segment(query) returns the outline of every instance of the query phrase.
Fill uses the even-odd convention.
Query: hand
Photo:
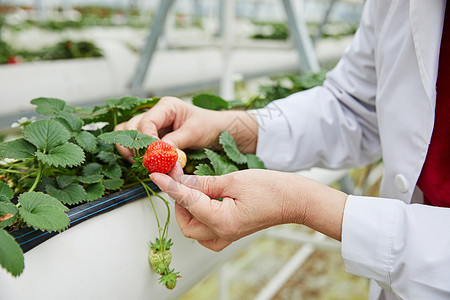
[[[221,131],[227,129],[237,117],[242,122],[236,122],[236,125],[244,128],[238,130],[241,139],[250,140],[253,142],[245,152],[253,154],[256,150],[256,146],[257,124],[254,118],[248,113],[241,111],[225,111],[221,112],[203,109],[189,104],[177,98],[171,97],[163,97],[154,107],[146,112],[136,116],[127,121],[116,126],[115,130],[137,130],[143,133],[159,138],[180,149],[189,148],[204,148],[213,145]],[[130,149],[118,146],[118,151],[127,159],[131,161],[134,155]]]
[[[184,235],[197,240],[206,247],[215,251],[220,251],[234,241],[260,230],[279,224],[290,223],[304,224],[339,240],[341,232],[343,210],[347,195],[341,192],[296,174],[264,170],[248,170],[236,172],[221,176],[198,176],[182,175],[181,168],[177,168],[168,175],[153,173],[150,177],[159,187],[176,201],[175,212],[178,223]],[[214,200],[223,197],[222,201]]]

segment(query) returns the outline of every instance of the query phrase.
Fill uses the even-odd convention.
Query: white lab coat
[[[259,125],[257,152],[268,168],[291,171],[318,166],[333,168],[361,166],[383,157],[385,168],[379,198],[349,196],[344,213],[342,236],[342,255],[348,272],[373,279],[378,284],[371,284],[370,299],[450,299],[450,209],[433,207],[420,204],[410,204],[413,198],[422,201],[420,193],[415,186],[425,159],[433,128],[439,51],[446,0],[368,0],[364,8],[361,24],[352,44],[347,50],[335,69],[328,74],[324,85],[274,102],[265,108],[255,111]]]

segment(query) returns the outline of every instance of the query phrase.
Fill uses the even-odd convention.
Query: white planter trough
[[[168,290],[158,282],[159,276],[152,271],[148,262],[149,242],[158,237],[157,224],[149,201],[142,187],[135,187],[69,211],[71,222],[69,229],[50,238],[25,253],[25,269],[22,275],[15,278],[0,267],[0,299],[16,300],[23,299],[97,299],[175,299],[182,295],[222,263],[236,254],[251,242],[254,237],[244,239],[232,245],[222,252],[216,253],[183,236],[172,213],[169,234],[175,244],[171,247],[173,258],[171,266],[182,274],[174,290]],[[51,235],[38,230],[20,234],[19,243],[26,247],[34,244],[38,240]],[[158,215],[165,220],[166,208],[162,201],[155,197],[154,202]],[[171,200],[166,194],[162,194],[167,200]],[[174,201],[170,201],[172,211]]]

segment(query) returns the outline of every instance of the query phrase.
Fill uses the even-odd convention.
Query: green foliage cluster
[[[300,75],[294,74],[290,74],[274,77],[272,78],[272,82],[269,84],[260,86],[259,89],[260,94],[252,98],[245,106],[246,109],[256,109],[265,107],[266,105],[275,100],[284,98],[294,93],[309,89],[321,85],[325,79],[326,71],[321,71],[316,73],[305,73]]]
[[[134,131],[113,132],[113,127],[151,104],[156,103],[157,99],[142,99],[134,97],[126,97],[118,99],[107,99],[105,105],[88,108],[69,106],[62,100],[50,98],[38,98],[31,101],[36,107],[36,112],[47,118],[32,122],[22,122],[22,137],[0,145],[0,159],[3,159],[0,169],[0,246],[0,264],[15,276],[19,275],[23,269],[23,254],[13,238],[7,234],[9,230],[20,227],[25,224],[36,229],[47,231],[61,231],[69,227],[69,219],[65,213],[69,208],[81,203],[93,201],[105,195],[128,185],[134,185],[140,182],[139,177],[143,178],[148,177],[143,169],[130,168],[129,163],[118,154],[114,144],[119,143],[130,148],[143,149],[157,139]],[[99,125],[99,121],[103,127],[93,128],[85,127],[86,124]]]
[[[80,17],[74,20],[61,18],[57,19],[28,19],[18,24],[11,24],[5,23],[5,26],[14,31],[20,31],[32,28],[39,28],[52,31],[76,30],[80,30],[96,26],[108,27],[113,26],[121,26],[125,25],[137,28],[147,27],[151,17],[146,18],[138,17],[141,13],[138,9],[132,9],[128,12],[118,9],[114,9],[106,7],[96,6],[73,7],[73,10],[80,12]],[[113,16],[124,16],[124,23],[115,21]],[[8,9],[4,9],[4,14],[14,12],[15,7],[11,7]],[[1,8],[0,10],[0,17],[1,15]]]
[[[281,40],[285,40],[289,38],[289,29],[288,25],[284,22],[257,22],[253,22],[256,32],[252,37],[254,39],[260,39]]]
[[[0,41],[0,64],[8,63],[12,57],[18,57],[20,60],[25,62],[41,60],[55,60],[62,59],[85,58],[102,57],[103,55],[102,50],[93,43],[88,41],[76,41],[66,40],[60,42],[53,46],[46,47],[38,51],[31,51],[13,48],[5,42]]]

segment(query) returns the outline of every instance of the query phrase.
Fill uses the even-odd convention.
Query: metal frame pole
[[[154,21],[151,25],[150,29],[150,33],[147,39],[144,47],[142,51],[138,62],[137,69],[131,81],[130,85],[130,89],[133,94],[142,93],[142,86],[150,63],[156,48],[158,40],[163,30],[166,19],[169,11],[175,1],[176,0],[160,0],[159,8]]]
[[[289,24],[289,27],[300,58],[300,71],[309,71],[316,72],[320,71],[319,63],[316,57],[313,45],[308,33],[303,19],[295,15],[292,5],[291,0],[282,0],[285,10]]]
[[[324,28],[327,22],[335,5],[338,1],[339,0],[331,0],[329,5],[324,15],[320,24],[319,25],[317,33],[316,33],[313,38],[313,42],[315,45],[317,41],[322,37]]]
[[[235,18],[236,0],[226,0],[223,12],[224,23],[224,27],[222,43],[222,74],[220,82],[220,96],[227,100],[233,100],[235,93],[235,89],[233,77],[233,68],[232,63],[234,35],[235,22]]]

